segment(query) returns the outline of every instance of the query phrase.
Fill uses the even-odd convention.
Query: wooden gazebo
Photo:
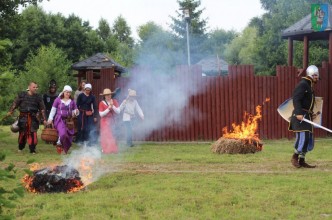
[[[115,88],[114,84],[115,78],[120,77],[123,72],[126,72],[126,69],[122,66],[109,57],[102,53],[98,53],[86,59],[73,64],[71,69],[79,71],[74,76],[78,77],[78,84],[80,84],[81,80],[85,80],[92,84],[92,91],[95,95],[100,93],[106,88],[110,88],[113,91]],[[97,95],[97,99],[99,96]]]
[[[293,41],[295,40],[299,41],[303,41],[303,70],[307,69],[309,62],[309,42],[317,40],[329,40],[329,61],[328,59],[329,64],[332,64],[332,22],[331,24],[332,18],[332,9],[330,5],[324,4],[316,4],[315,8],[316,7],[320,7],[321,5],[325,6],[325,11],[320,18],[323,23],[318,24],[320,27],[317,31],[317,27],[316,29],[317,24],[313,22],[321,22],[316,19],[312,17],[316,16],[320,16],[312,8],[312,12],[291,26],[286,29],[282,31],[282,39],[288,39],[288,65],[293,67]],[[315,27],[314,29],[313,24]]]

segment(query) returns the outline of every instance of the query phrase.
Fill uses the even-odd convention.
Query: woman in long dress
[[[99,114],[101,118],[100,121],[100,143],[102,148],[102,152],[106,154],[111,153],[116,153],[118,152],[118,148],[115,137],[113,135],[112,131],[112,127],[114,127],[115,120],[114,115],[120,113],[120,109],[116,100],[111,99],[112,94],[111,90],[107,88],[100,95],[104,96],[103,100],[99,104]]]
[[[57,129],[59,137],[56,143],[57,153],[61,154],[63,150],[66,155],[72,144],[72,138],[74,134],[74,127],[67,127],[66,123],[66,119],[70,118],[79,114],[75,101],[71,97],[72,88],[70,86],[66,85],[63,90],[55,100],[52,107],[48,120],[48,124],[54,124],[55,129]]]

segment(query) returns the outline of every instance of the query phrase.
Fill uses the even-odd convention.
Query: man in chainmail
[[[26,143],[28,143],[31,155],[36,153],[36,146],[38,142],[37,135],[37,131],[39,127],[39,121],[37,117],[37,113],[40,112],[42,116],[42,120],[46,126],[45,110],[45,106],[41,96],[37,94],[38,85],[34,82],[30,82],[27,91],[22,92],[18,94],[18,95],[11,106],[7,114],[8,116],[12,115],[15,109],[18,108],[20,112],[18,124],[19,128],[18,147],[20,153],[25,147]]]

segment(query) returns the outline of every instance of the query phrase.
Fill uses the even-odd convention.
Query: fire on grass
[[[254,153],[262,150],[263,146],[261,141],[257,132],[259,121],[262,117],[261,110],[262,112],[262,105],[258,105],[256,108],[256,114],[252,115],[246,112],[244,114],[244,120],[239,124],[233,123],[232,126],[233,130],[229,132],[227,126],[222,129],[223,133],[222,137],[217,140],[211,147],[212,152],[221,154],[225,153],[232,154],[239,154]],[[271,100],[267,97],[263,104]]]
[[[75,192],[79,191],[83,189],[92,182],[92,167],[94,164],[94,160],[90,158],[81,158],[79,167],[76,169],[67,165],[58,165],[48,166],[41,169],[42,165],[35,163],[30,165],[31,174],[26,174],[22,179],[23,184],[26,189],[31,192],[36,193],[54,193],[61,192],[68,193]]]

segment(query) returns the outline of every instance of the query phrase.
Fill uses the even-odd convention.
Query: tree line
[[[169,16],[171,20],[168,31],[152,21],[141,25],[137,30],[138,39],[132,38],[132,31],[123,16],[117,17],[112,24],[101,18],[97,28],[93,28],[88,22],[73,14],[66,17],[59,13],[57,14],[47,13],[38,5],[42,0],[4,0],[0,7],[0,112],[6,111],[18,91],[24,90],[29,80],[36,80],[39,84],[39,93],[47,92],[47,84],[50,79],[56,78],[60,89],[64,84],[69,84],[75,89],[77,85],[72,75],[71,64],[93,55],[98,52],[106,53],[117,62],[127,68],[137,65],[146,65],[158,73],[172,66],[187,63],[186,30],[186,23],[182,10],[175,10],[175,16]],[[261,6],[266,11],[262,16],[252,18],[245,29],[240,32],[233,30],[227,31],[221,28],[210,30],[200,0],[177,0],[180,8],[187,8],[190,12],[189,28],[191,44],[192,64],[208,56],[213,56],[222,58],[230,64],[253,64],[257,74],[274,75],[276,65],[287,65],[287,42],[281,38],[281,31],[310,13],[310,7],[312,3],[331,3],[331,1],[301,0],[261,0]],[[328,42],[318,41],[310,44],[310,63],[320,65],[321,61],[328,59]],[[294,66],[302,67],[303,42],[296,42],[294,46]],[[18,11],[18,6],[24,6],[23,10]]]

